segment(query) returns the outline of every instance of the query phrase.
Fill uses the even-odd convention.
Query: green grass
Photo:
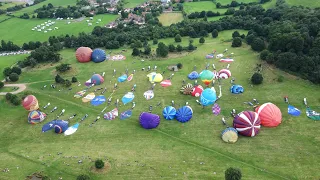
[[[184,11],[188,14],[192,13],[193,12],[210,11],[223,13],[227,11],[227,9],[217,9],[215,4],[213,2],[209,1],[200,1],[198,2],[192,2],[184,3]],[[234,9],[238,9],[240,8],[236,8]]]
[[[41,109],[49,115],[42,124],[34,125],[27,124],[27,112],[21,106],[15,107],[6,103],[3,97],[0,97],[0,114],[4,114],[0,119],[3,125],[0,134],[0,168],[10,168],[9,173],[0,173],[0,179],[22,179],[26,176],[36,171],[43,171],[53,179],[60,177],[64,179],[75,179],[76,175],[86,173],[94,179],[170,179],[223,179],[225,170],[229,167],[237,167],[241,168],[244,179],[313,179],[320,176],[320,172],[316,168],[320,159],[317,146],[319,142],[317,122],[307,119],[302,102],[302,97],[307,97],[310,105],[317,111],[320,102],[319,87],[299,78],[294,77],[264,64],[263,68],[264,84],[257,86],[251,87],[248,79],[253,75],[255,65],[260,62],[258,54],[250,50],[247,45],[237,48],[232,48],[229,41],[234,30],[219,32],[218,39],[206,38],[206,44],[198,45],[198,39],[194,39],[194,44],[199,48],[194,53],[170,54],[170,57],[176,56],[176,58],[140,61],[142,58],[132,58],[130,49],[124,53],[128,58],[123,61],[108,61],[97,64],[91,62],[83,64],[77,63],[74,55],[75,51],[70,49],[61,51],[63,59],[60,63],[71,63],[73,69],[69,72],[61,75],[69,78],[75,75],[82,84],[95,72],[99,73],[106,72],[104,85],[92,88],[107,87],[106,97],[111,94],[113,84],[117,81],[117,77],[124,73],[127,66],[130,72],[137,70],[131,82],[118,83],[119,89],[113,94],[113,102],[117,99],[121,99],[124,94],[130,90],[133,84],[137,84],[134,100],[137,104],[132,117],[122,121],[118,119],[111,121],[101,119],[92,127],[88,127],[104,106],[93,107],[89,104],[82,103],[80,99],[73,99],[73,94],[85,87],[73,85],[71,91],[59,86],[55,89],[48,88],[41,91],[41,87],[54,83],[55,65],[41,65],[37,68],[28,70],[22,74],[19,82],[32,83],[28,85],[28,90],[38,98],[41,108],[50,101],[51,105],[47,110]],[[192,70],[195,64],[200,72],[207,63],[214,63],[218,69],[226,68],[226,64],[217,62],[217,60],[206,60],[205,55],[215,50],[220,53],[226,48],[230,49],[228,53],[233,52],[235,61],[231,64],[230,69],[237,82],[245,88],[245,92],[240,95],[234,95],[229,92],[230,85],[229,80],[222,80],[222,86],[223,96],[218,102],[222,109],[221,116],[212,116],[211,107],[202,108],[195,102],[196,98],[189,96],[181,95],[179,91],[182,79],[189,81],[186,77]],[[243,102],[251,100],[256,97],[261,103],[268,102],[274,102],[283,112],[283,123],[278,128],[268,128],[262,127],[260,134],[254,138],[240,137],[236,144],[226,144],[220,138],[220,133],[225,128],[220,121],[223,116],[227,117],[228,125],[233,122],[228,113],[234,108],[238,110],[251,110]],[[154,105],[153,112],[160,115],[163,107],[170,104],[172,99],[178,107],[188,101],[194,112],[194,116],[189,122],[182,124],[176,121],[166,121],[161,117],[161,122],[158,128],[151,130],[146,130],[140,127],[138,120],[139,114],[144,111],[148,111],[148,105]],[[164,71],[168,65],[179,63],[183,63],[183,67],[172,79],[173,86],[164,88],[157,84],[154,90],[155,96],[152,100],[146,101],[142,95],[151,85],[146,78],[147,71],[140,71],[142,67],[158,65],[158,72]],[[58,135],[52,132],[41,133],[41,128],[43,124],[52,120],[63,108],[67,111],[60,119],[65,119],[74,113],[78,114],[76,119],[71,120],[71,124],[77,122],[85,113],[89,114],[89,118],[82,122],[77,132],[70,136]],[[89,156],[94,160],[98,158],[107,159],[111,165],[109,172],[105,174],[91,173],[90,168],[95,164],[87,158]],[[289,95],[290,103],[303,111],[299,117],[292,117],[287,114],[287,106],[283,101],[284,95]],[[129,109],[132,104],[119,106],[119,112]],[[177,45],[172,38],[158,41]],[[280,83],[276,80],[279,74],[284,76],[284,82]],[[54,106],[58,106],[59,110],[53,113],[48,113]],[[185,47],[188,43],[188,38],[183,38],[182,43]],[[110,112],[114,107],[113,103],[105,110]],[[162,102],[162,108],[154,107],[158,102]],[[117,70],[116,77],[112,77],[113,68]],[[166,79],[171,73],[167,71],[164,75]],[[79,159],[83,160],[83,164],[78,164]],[[113,55],[121,50],[113,50]],[[240,34],[246,32],[240,30]],[[62,155],[56,154],[62,151]]]
[[[49,31],[46,33],[42,32],[32,31],[31,29],[38,25],[42,24],[49,19],[31,19],[27,20],[18,18],[13,18],[2,23],[1,22],[1,26],[6,28],[0,28],[0,34],[2,35],[2,39],[7,41],[9,40],[21,46],[24,42],[35,41],[39,41],[43,42],[48,40],[49,36],[55,36],[68,34],[71,35],[76,35],[81,32],[91,32],[96,25],[103,26],[116,19],[118,15],[105,14],[103,15],[98,15],[93,18],[96,19],[103,19],[98,25],[95,20],[92,21],[93,26],[88,26],[88,23],[86,22],[87,18],[80,22],[72,22],[71,24],[67,24],[68,20],[63,20],[59,21],[53,20],[57,23],[50,27],[52,28],[57,27],[60,29],[56,30]]]
[[[18,89],[14,90],[12,89],[15,87],[2,87],[1,89],[0,87],[0,92],[10,92],[15,91]]]
[[[275,7],[276,3],[276,0],[270,0],[272,1],[263,4],[262,7],[265,9],[269,9],[273,7]]]
[[[10,16],[2,15],[0,15],[0,21],[4,21],[3,20],[11,18]]]
[[[16,62],[21,61],[26,57],[29,56],[25,54],[23,55],[17,55],[5,56],[1,56],[0,59],[0,80],[1,82],[4,78],[3,74],[3,70],[7,67],[9,67],[15,64]]]
[[[15,5],[24,4],[23,2],[6,2],[8,3],[2,2],[2,6],[0,6],[0,9],[2,9],[6,10],[7,8],[15,6]]]
[[[124,7],[127,8],[133,8],[137,6],[138,5],[139,5],[143,3],[147,1],[145,0],[125,0],[124,3]]]
[[[183,20],[183,16],[182,13],[163,13],[158,17],[159,21],[163,24],[162,25],[166,26],[170,26],[172,24],[177,23]]]
[[[300,5],[302,6],[315,8],[320,7],[320,1],[316,0],[310,0],[306,1],[300,0],[286,0],[286,3],[293,6],[300,6]]]
[[[216,0],[217,4],[219,1],[222,5],[229,4],[233,1],[231,0]],[[242,3],[240,2],[246,3],[255,2],[259,2],[259,0],[237,0],[238,3]]]
[[[231,16],[233,15],[223,15],[223,16],[209,17],[206,19],[209,21],[215,21],[219,20],[224,17]]]

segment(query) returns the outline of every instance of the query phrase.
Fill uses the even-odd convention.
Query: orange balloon
[[[77,60],[81,63],[83,63],[91,61],[92,49],[88,47],[79,47],[76,51],[76,56]]]
[[[38,101],[35,96],[31,95],[27,95],[29,96],[25,97],[22,103],[23,107],[28,111],[33,111],[39,109],[39,106]]]
[[[272,103],[268,102],[270,103],[265,103],[255,109],[255,112],[258,113],[262,125],[268,127],[275,127],[279,125],[281,123],[282,119],[282,114],[280,110],[277,106]]]

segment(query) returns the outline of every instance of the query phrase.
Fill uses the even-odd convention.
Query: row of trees
[[[190,19],[202,18],[207,17],[213,17],[222,15],[219,13],[221,12],[216,12],[216,13],[212,11],[206,11],[208,12],[204,11],[200,11],[202,12],[194,12],[188,15],[187,17]]]
[[[3,70],[3,74],[7,81],[9,81],[9,80],[13,82],[15,82],[19,80],[19,76],[22,72],[21,68],[17,67],[12,67],[14,68],[8,67]]]
[[[0,52],[3,51],[17,51],[21,49],[18,45],[14,44],[12,43],[14,42],[10,41],[7,42],[3,40],[1,40]]]

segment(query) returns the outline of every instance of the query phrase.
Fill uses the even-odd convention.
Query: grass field
[[[80,32],[91,32],[96,24],[94,19],[92,22],[93,26],[88,26],[88,23],[86,22],[87,18],[80,22],[72,22],[71,24],[67,24],[67,20],[57,21],[51,28],[57,27],[60,29],[56,30],[48,31],[48,33],[33,31],[31,29],[38,25],[43,23],[49,19],[31,19],[27,20],[18,18],[13,18],[2,23],[1,22],[1,26],[6,28],[0,28],[0,34],[2,35],[2,39],[7,41],[9,40],[21,46],[24,42],[35,41],[47,41],[49,36],[55,36],[68,34],[71,35],[76,35]],[[104,14],[102,15],[98,15],[93,18],[96,19],[100,19],[103,21],[97,25],[103,26],[116,19],[118,15]],[[19,25],[19,28],[16,26]]]
[[[166,26],[170,26],[172,24],[177,23],[183,20],[183,17],[182,13],[162,13],[159,17],[158,16],[159,20],[162,24],[162,25]]]
[[[15,6],[15,5],[24,4],[23,2],[6,2],[8,3],[2,2],[2,6],[0,6],[0,9],[2,9],[6,10],[7,8]]]
[[[227,9],[217,9],[215,4],[213,2],[209,1],[200,1],[198,2],[192,2],[184,3],[184,11],[188,14],[192,13],[193,12],[210,11],[223,13],[226,12]],[[239,8],[234,8],[237,9]]]
[[[2,73],[4,69],[4,68],[9,67],[13,65],[17,62],[21,60],[21,61],[26,57],[28,56],[25,53],[24,55],[20,55],[8,56],[1,56],[0,59],[0,80],[1,82],[4,78],[3,73]]]
[[[19,82],[31,83],[27,89],[38,98],[41,108],[50,101],[51,105],[47,110],[41,109],[49,115],[43,124],[33,125],[27,124],[27,112],[21,107],[14,107],[6,103],[3,97],[0,97],[0,114],[4,114],[0,120],[3,125],[0,134],[0,169],[9,168],[10,172],[0,174],[0,179],[22,179],[26,176],[36,171],[43,171],[53,179],[74,179],[79,174],[88,174],[94,179],[223,179],[225,170],[229,167],[238,167],[242,169],[243,179],[316,179],[320,176],[320,172],[316,169],[320,159],[319,149],[318,122],[307,119],[301,102],[303,97],[307,97],[310,106],[319,112],[320,97],[319,93],[320,87],[265,65],[263,67],[264,84],[257,86],[250,87],[249,79],[253,73],[255,65],[260,62],[258,55],[245,45],[239,48],[232,48],[230,42],[232,31],[219,32],[218,39],[206,38],[206,44],[198,45],[198,39],[194,39],[194,44],[199,48],[195,52],[169,55],[176,58],[140,61],[140,58],[132,58],[130,49],[124,54],[128,58],[124,61],[107,61],[99,64],[89,63],[81,64],[76,61],[73,50],[68,49],[61,52],[63,58],[62,63],[71,63],[73,69],[61,77],[69,77],[76,75],[79,81],[83,84],[94,72],[99,73],[106,72],[105,81],[100,87],[107,87],[106,97],[110,95],[114,84],[119,76],[125,72],[127,66],[130,72],[137,70],[131,82],[118,83],[119,88],[114,92],[113,101],[119,99],[137,83],[134,101],[137,105],[131,118],[122,121],[118,120],[108,121],[101,119],[92,127],[88,127],[104,106],[93,107],[89,104],[82,103],[80,99],[73,98],[74,93],[85,87],[73,85],[71,91],[59,86],[55,89],[48,88],[43,90],[39,88],[53,83],[55,65],[43,65],[23,73]],[[222,109],[221,116],[212,116],[211,107],[202,108],[195,102],[196,98],[179,94],[182,78],[191,83],[186,77],[192,70],[195,64],[200,72],[207,63],[214,63],[218,69],[226,68],[226,64],[220,63],[215,60],[206,60],[205,55],[215,50],[222,52],[225,48],[229,49],[228,55],[233,52],[235,61],[231,65],[230,69],[236,80],[236,84],[240,84],[246,89],[242,95],[234,95],[229,92],[230,85],[229,80],[222,81],[223,96],[218,102]],[[220,133],[226,127],[221,124],[221,118],[225,116],[229,125],[233,122],[228,113],[234,108],[238,111],[252,109],[243,104],[253,98],[257,98],[261,103],[268,102],[274,102],[283,112],[283,123],[278,128],[268,128],[262,127],[260,134],[254,138],[240,137],[236,144],[226,144],[220,138]],[[151,130],[146,130],[140,127],[138,120],[139,114],[144,111],[148,111],[148,105],[154,105],[153,112],[160,115],[163,107],[169,105],[172,99],[177,106],[182,106],[186,101],[193,108],[194,116],[189,122],[182,124],[174,120],[170,121],[164,120],[161,115],[161,122],[158,128]],[[141,71],[142,67],[158,65],[158,72],[164,71],[168,65],[179,63],[183,63],[183,67],[172,79],[172,86],[166,88],[156,85],[155,90],[155,97],[147,102],[142,95],[151,85],[146,79],[147,72]],[[78,131],[70,136],[58,135],[52,132],[41,133],[42,125],[55,117],[63,108],[67,111],[60,119],[65,119],[75,113],[79,115],[71,121],[71,125],[77,122],[85,113],[90,114],[88,118],[80,124]],[[94,164],[89,158],[94,160],[100,158],[110,163],[111,167],[107,173],[103,174],[93,173],[90,169]],[[287,114],[287,106],[283,101],[284,95],[289,95],[290,103],[303,111],[301,117],[292,117]],[[119,112],[129,109],[131,104],[119,106]],[[279,74],[284,76],[284,82],[280,83],[276,80]],[[172,38],[158,41],[176,44]],[[183,38],[182,45],[188,45],[188,38]],[[57,112],[49,113],[54,106],[58,106]],[[105,111],[111,111],[114,107],[113,102]],[[117,70],[116,77],[112,77],[113,68]],[[168,77],[172,72],[165,72],[164,78]],[[161,107],[154,107],[158,102],[162,103]],[[121,50],[113,50],[113,55]],[[77,164],[80,159],[83,163]]]
[[[286,3],[293,6],[300,6],[300,5],[302,6],[316,8],[318,7],[319,9],[320,5],[320,1],[316,0],[310,0],[306,1],[300,0],[286,0]]]
[[[229,4],[233,1],[231,0],[216,0],[217,4],[219,1],[222,5]],[[255,2],[259,2],[259,0],[237,0],[237,2],[242,3],[240,2],[246,3]]]
[[[13,90],[13,87],[2,87],[1,89],[0,87],[0,92],[11,92],[16,90]]]
[[[127,8],[133,8],[140,4],[143,4],[141,3],[146,2],[146,0],[124,0],[124,7]]]

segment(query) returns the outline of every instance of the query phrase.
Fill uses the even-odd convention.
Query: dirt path
[[[26,88],[26,84],[5,84],[4,87],[19,87],[19,89],[15,91],[9,93],[16,94],[17,94],[25,90]],[[0,92],[0,95],[6,95],[7,92]]]

